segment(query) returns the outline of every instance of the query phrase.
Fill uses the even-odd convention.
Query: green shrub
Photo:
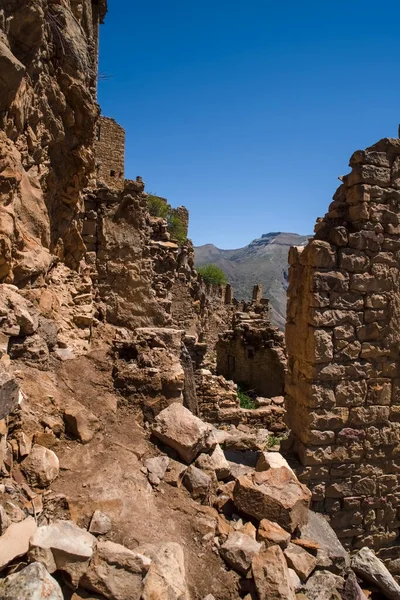
[[[237,395],[239,399],[240,403],[240,407],[246,409],[254,409],[258,408],[256,403],[251,397],[242,385],[238,384],[238,390]]]
[[[277,445],[279,445],[282,438],[280,438],[272,434],[271,433],[268,437],[267,446],[269,448],[271,448]]]
[[[187,238],[185,225],[176,212],[165,199],[149,193],[147,197],[148,210],[151,216],[166,219],[167,221],[167,229],[170,234],[172,239],[181,245],[185,242]]]
[[[167,219],[171,207],[169,205],[164,199],[155,195],[150,195],[147,196],[148,209],[151,216],[156,217]]]
[[[176,240],[181,246],[187,239],[186,232],[186,228],[184,224],[177,214],[172,210],[170,210],[167,219],[168,227],[167,227],[172,239]]]
[[[227,283],[227,279],[225,273],[216,265],[212,264],[208,264],[197,268],[198,273],[202,276],[205,282],[209,284],[225,285]]]

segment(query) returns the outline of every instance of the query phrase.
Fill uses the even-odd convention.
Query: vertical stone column
[[[313,494],[314,508],[331,516],[331,523],[344,543],[350,547],[371,546],[385,559],[400,557],[400,547],[390,547],[399,538],[400,516],[400,279],[400,139],[384,139],[365,151],[357,151],[350,160],[351,173],[343,178],[325,217],[317,221],[315,237],[303,248],[291,248],[286,335],[288,356],[287,397],[288,421],[302,466],[300,478],[309,485]]]
[[[261,299],[262,299],[263,289],[261,284],[257,284],[253,286],[252,297],[252,302],[256,303],[260,303]]]

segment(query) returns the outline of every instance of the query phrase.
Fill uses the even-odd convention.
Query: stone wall
[[[328,514],[339,537],[350,547],[368,546],[379,551],[380,557],[390,561],[393,572],[400,573],[399,547],[400,507],[399,479],[400,473],[400,376],[399,371],[400,315],[400,139],[384,139],[365,151],[356,151],[350,160],[351,174],[344,176],[326,216],[317,223],[315,236],[305,248],[291,248],[286,336],[288,355],[287,400],[288,422],[294,436],[295,446],[302,465],[301,476],[313,492],[314,508]]]
[[[217,358],[217,373],[238,383],[244,384],[256,394],[270,398],[276,396],[283,396],[284,388],[286,361],[284,346],[284,335],[270,323],[268,300],[262,299],[262,293],[261,286],[255,286],[253,293],[253,303],[242,303],[238,306],[239,310],[234,313],[230,329],[221,334],[216,346]]]
[[[99,119],[96,126],[96,133],[94,146],[96,163],[96,172],[97,182],[104,184],[113,189],[124,189],[125,155],[125,131],[114,119],[102,116]]]

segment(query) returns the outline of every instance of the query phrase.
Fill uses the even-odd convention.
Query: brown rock
[[[94,414],[77,401],[69,401],[64,411],[64,416],[66,432],[71,434],[85,444],[91,441],[96,433],[100,428],[100,421]]]
[[[110,517],[97,509],[93,514],[90,524],[89,528],[89,532],[93,534],[99,535],[103,535],[107,534],[110,530],[112,525]]]
[[[42,446],[35,444],[29,456],[21,463],[21,467],[28,481],[31,485],[35,485],[39,487],[46,487],[59,475],[59,461],[57,455],[52,451]]]
[[[210,493],[212,485],[212,481],[211,477],[204,472],[193,465],[191,465],[185,472],[183,479],[183,483],[186,488],[190,493],[194,499],[197,499],[202,501],[206,499]]]
[[[98,543],[89,567],[80,582],[80,586],[92,592],[100,594],[109,600],[135,600],[141,598],[141,594],[143,589],[142,579],[150,567],[151,560],[140,553],[131,551],[123,546],[109,541]]]
[[[4,363],[0,362],[0,420],[4,419],[17,408],[20,396],[19,386],[14,376],[8,370]]]
[[[229,534],[228,538],[219,550],[222,557],[227,563],[230,566],[239,573],[245,575],[249,570],[252,564],[253,557],[258,554],[262,546],[252,537],[243,533],[235,532]]]
[[[20,522],[11,524],[0,538],[0,570],[1,570],[14,559],[27,553],[29,546],[29,541],[31,537],[35,532],[37,528],[35,518],[29,517]]]
[[[302,581],[306,580],[317,565],[317,561],[315,557],[310,554],[302,548],[294,544],[290,543],[284,552],[288,565],[291,568],[295,571]]]
[[[283,549],[286,548],[291,538],[290,533],[285,530],[279,525],[267,519],[261,519],[257,533],[257,540],[260,542],[264,542],[267,547],[277,544]]]
[[[143,582],[144,586],[143,592],[141,600],[184,600],[192,600],[187,586],[184,555],[182,547],[176,543],[169,542],[158,545],[159,546],[148,545],[137,548],[152,560],[150,567],[146,576]]]
[[[295,600],[295,593],[290,578],[289,572],[283,552],[279,546],[274,545],[254,556],[252,563],[252,571],[259,599],[260,600]]]
[[[152,433],[164,443],[176,450],[182,459],[189,464],[201,452],[215,447],[216,443],[212,435],[212,429],[210,425],[206,424],[200,419],[196,417],[187,409],[178,403],[175,402],[158,414],[152,427]]]
[[[311,498],[311,492],[298,481],[293,472],[285,467],[281,467],[247,476],[240,477],[236,482],[233,495],[235,505],[244,512],[260,520],[265,518],[277,523],[292,533],[299,525],[304,525],[308,518],[308,509]]]

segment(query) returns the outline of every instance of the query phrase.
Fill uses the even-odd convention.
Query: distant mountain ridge
[[[300,246],[306,244],[310,236],[302,236],[295,233],[277,232],[270,232],[263,235],[242,248],[229,250],[220,249],[212,244],[207,244],[195,248],[195,266],[200,266],[211,263],[218,265],[225,273],[234,290],[235,298],[250,300],[253,286],[258,283],[263,284],[263,295],[271,300],[271,317],[274,323],[284,329],[286,309],[286,297],[288,266],[288,253],[291,246]]]

